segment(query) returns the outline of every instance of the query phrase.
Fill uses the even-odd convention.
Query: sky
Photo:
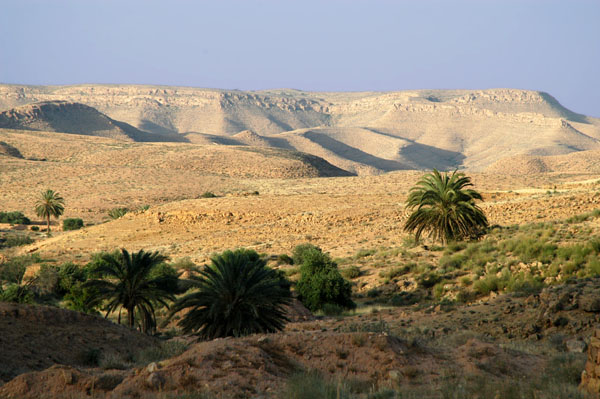
[[[0,83],[43,85],[97,83],[170,85],[247,90],[290,88],[311,91],[386,91],[420,89],[465,89],[514,88],[546,91],[574,112],[600,117],[600,0],[395,0],[184,0],[0,0]]]

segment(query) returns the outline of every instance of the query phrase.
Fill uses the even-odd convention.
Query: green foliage
[[[482,200],[481,195],[476,191],[464,188],[472,185],[470,178],[459,172],[441,174],[435,169],[430,173],[424,176],[410,191],[407,201],[406,208],[412,212],[404,226],[405,231],[415,233],[415,239],[418,241],[423,233],[428,233],[434,240],[438,240],[442,243],[455,240],[462,240],[477,237],[484,233],[488,226],[488,221],[482,210],[475,204],[475,200]]]
[[[416,280],[419,287],[421,288],[425,288],[426,289],[431,288],[440,282],[441,282],[442,278],[440,275],[434,272],[427,272],[418,276]]]
[[[89,287],[85,287],[83,282],[75,282],[64,296],[64,306],[68,309],[90,314],[94,314],[98,313],[97,309],[99,305],[96,302],[96,300],[98,293],[95,289]]]
[[[63,221],[63,230],[66,231],[76,230],[81,229],[84,225],[83,220],[80,218],[68,218],[64,220]]]
[[[37,294],[41,295],[56,294],[59,290],[58,286],[59,282],[59,271],[58,267],[43,263],[40,268],[37,274],[33,283]]]
[[[375,254],[377,251],[374,249],[360,249],[355,255],[355,259],[358,259],[371,256]]]
[[[266,266],[266,261],[253,250],[239,249],[235,251],[226,251],[211,258],[211,266],[205,266],[198,276],[192,276],[193,285],[197,290],[182,297],[173,306],[171,315],[183,309],[190,308],[179,323],[185,332],[197,332],[200,336],[210,339],[228,336],[240,336],[255,333],[275,332],[282,329],[287,320],[285,306],[291,302],[290,286],[282,274]]]
[[[34,302],[34,297],[33,293],[28,285],[23,285],[11,283],[3,291],[0,287],[0,301],[4,302],[25,303],[29,304]]]
[[[277,262],[278,264],[282,264],[293,265],[294,263],[293,258],[286,254],[280,254],[277,258]]]
[[[392,296],[389,301],[389,304],[393,306],[408,306],[417,303],[421,300],[421,296],[418,293],[414,292],[403,291],[399,293]]]
[[[89,267],[81,267],[70,262],[67,262],[58,267],[58,295],[64,295],[70,291],[76,284],[85,282],[88,277]]]
[[[484,295],[488,295],[492,292],[497,292],[503,289],[505,285],[503,284],[504,282],[501,278],[495,275],[489,275],[474,282],[473,286],[474,290],[480,294]]]
[[[19,211],[14,211],[10,212],[0,212],[0,223],[21,224],[28,225],[31,223],[29,218],[25,217],[23,213]]]
[[[156,268],[167,259],[157,252],[150,253],[142,250],[131,254],[122,248],[121,252],[105,253],[97,256],[91,266],[90,275],[97,278],[86,281],[83,285],[83,289],[96,290],[95,294],[86,305],[92,307],[99,306],[103,301],[107,301],[105,306],[107,315],[122,308],[127,311],[129,328],[134,328],[137,314],[140,320],[139,328],[146,333],[154,332],[156,325],[155,310],[157,306],[168,306],[166,302],[174,300],[174,293],[173,288],[177,283],[173,281],[174,277],[170,275],[153,276]]]
[[[309,243],[304,243],[306,244],[301,244],[296,246],[293,250],[292,254],[293,264],[298,265],[302,265],[304,262],[304,258],[305,254],[311,251],[315,250],[321,252],[321,248]]]
[[[24,275],[27,267],[28,266],[39,261],[39,257],[32,255],[26,255],[24,256],[15,257],[10,259],[6,262],[0,265],[0,281],[2,281],[10,283],[21,284]]]
[[[311,311],[315,311],[321,309],[325,304],[329,303],[338,305],[348,309],[352,309],[356,306],[351,297],[351,284],[341,276],[336,263],[332,261],[329,255],[324,253],[317,247],[307,247],[305,243],[305,248],[298,259],[302,260],[300,269],[301,277],[297,284],[296,288],[299,300]],[[295,255],[298,247],[294,251]],[[296,256],[294,260],[296,263]]]
[[[111,219],[115,220],[120,218],[122,217],[129,212],[129,209],[124,207],[120,207],[118,208],[114,208],[110,210],[109,209],[108,215]]]
[[[200,195],[200,198],[215,198],[218,196],[213,193],[214,192],[207,191]]]
[[[343,269],[341,272],[344,278],[349,279],[354,279],[360,277],[362,273],[361,270],[358,266],[350,266],[350,267]]]
[[[17,234],[12,234],[7,236],[4,238],[0,238],[0,248],[9,248],[26,245],[33,243],[35,241],[27,235]]]
[[[31,225],[31,230],[36,232],[40,230],[39,227],[40,226],[34,225],[32,227]]]
[[[56,192],[49,189],[41,193],[41,197],[36,203],[35,210],[37,215],[46,219],[47,223],[47,232],[50,236],[50,217],[59,218],[63,214],[64,210],[64,199]]]

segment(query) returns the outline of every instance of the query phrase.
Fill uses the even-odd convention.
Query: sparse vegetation
[[[0,238],[0,248],[9,248],[26,245],[33,243],[34,241],[30,236],[22,234],[10,234]]]

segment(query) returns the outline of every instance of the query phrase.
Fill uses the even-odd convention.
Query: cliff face
[[[88,105],[116,120],[125,122],[143,131],[164,134],[177,134],[201,139],[200,134],[231,136],[248,129],[258,135],[253,138],[274,147],[292,149],[320,156],[337,166],[356,173],[377,173],[401,169],[457,168],[482,169],[503,158],[520,155],[549,156],[600,148],[600,121],[567,110],[547,93],[509,89],[477,90],[430,90],[391,92],[321,93],[290,90],[274,90],[250,92],[173,87],[106,85],[52,86],[26,86],[0,85],[0,111],[32,102],[60,100]]]

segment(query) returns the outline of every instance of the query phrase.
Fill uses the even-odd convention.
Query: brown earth
[[[109,321],[101,317],[63,309],[36,305],[22,305],[0,302],[0,359],[0,380],[6,382],[18,375],[31,371],[43,370],[55,364],[74,366],[85,366],[92,351],[97,351],[105,356],[119,355],[123,356],[132,355],[141,350],[158,345],[158,341],[146,335]]]
[[[53,366],[43,371],[22,374],[0,387],[0,396],[8,398],[49,398],[94,396],[100,398],[158,398],[168,394],[203,391],[229,398],[277,397],[288,377],[301,370],[316,370],[334,379],[340,378],[358,385],[376,388],[413,386],[416,393],[419,388],[439,383],[450,376],[479,375],[489,381],[501,381],[507,378],[535,378],[546,366],[548,351],[566,351],[573,339],[585,341],[600,318],[599,296],[600,278],[595,278],[576,284],[548,288],[538,295],[525,297],[502,295],[469,305],[456,306],[385,308],[344,318],[327,318],[299,323],[290,323],[282,333],[223,339],[192,344],[183,354],[157,363],[124,370],[88,368],[54,359],[54,363],[71,366]],[[26,318],[31,323],[45,324],[48,337],[55,342],[59,332],[69,327],[77,331],[81,327],[72,324],[72,318],[54,317],[51,323],[37,316]],[[86,323],[86,333],[106,334],[107,327]],[[49,316],[63,310],[42,308]],[[34,340],[30,345],[33,350],[45,344]],[[9,305],[21,312],[23,305]]]

